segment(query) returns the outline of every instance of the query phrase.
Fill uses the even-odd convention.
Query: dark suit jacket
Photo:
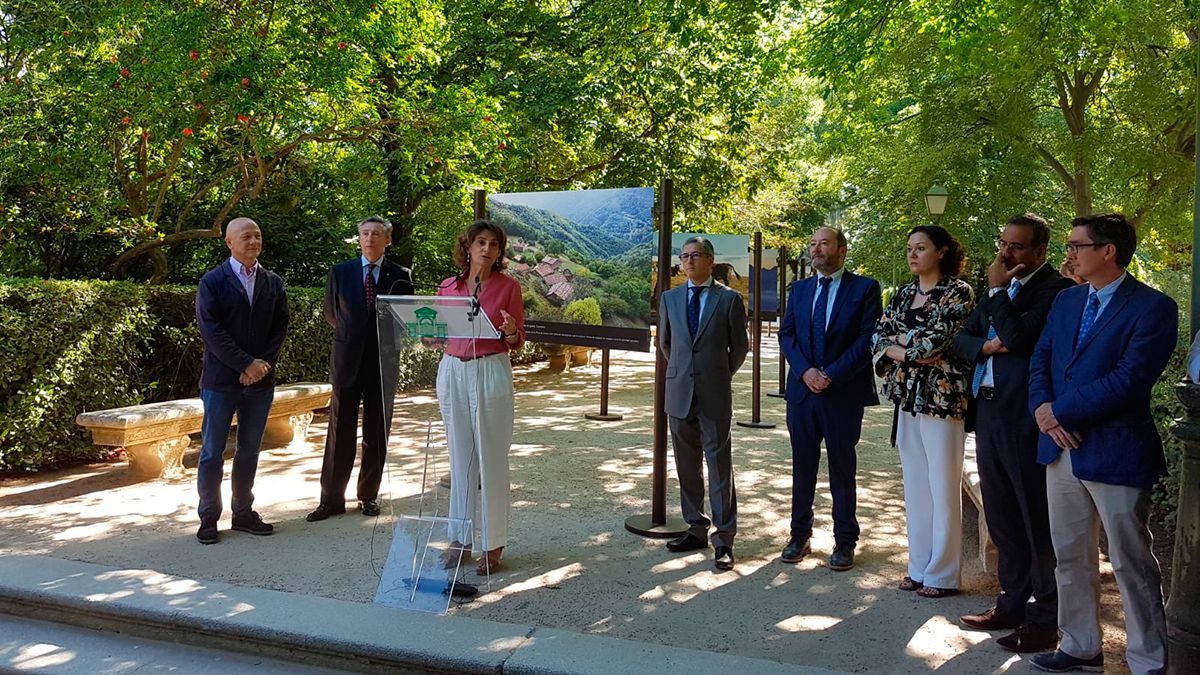
[[[1032,414],[1042,403],[1053,402],[1053,413],[1063,428],[1082,436],[1082,445],[1071,453],[1075,477],[1110,484],[1149,488],[1167,471],[1160,437],[1151,412],[1151,390],[1166,367],[1177,341],[1178,311],[1174,300],[1128,275],[1078,348],[1074,344],[1091,285],[1086,284],[1064,290],[1055,298],[1048,320],[1031,358],[1029,409]],[[1049,436],[1040,434],[1038,462],[1048,465],[1057,459],[1061,451]]]
[[[875,324],[882,312],[881,288],[877,281],[845,270],[836,294],[825,337],[825,373],[833,383],[819,395],[863,406],[879,404],[871,366],[871,339]],[[779,330],[780,346],[791,369],[786,389],[786,401],[797,404],[814,395],[803,382],[802,374],[815,365],[811,336],[812,313],[815,294],[818,290],[818,275],[797,281],[790,290],[786,311]]]
[[[993,355],[992,369],[999,414],[1005,427],[1016,435],[1032,435],[1037,433],[1037,424],[1027,408],[1029,389],[1029,366],[1030,356],[1044,326],[1052,304],[1058,293],[1075,284],[1064,278],[1048,264],[1044,264],[1022,287],[1015,299],[1010,300],[1006,289],[994,294],[986,293],[954,338],[954,351],[962,359],[977,367],[987,359],[980,353],[988,335],[989,323],[994,325],[998,336],[1008,351]],[[974,430],[976,407],[973,402],[968,408],[967,429]]]
[[[335,329],[330,358],[330,382],[336,387],[353,386],[356,382],[364,353],[370,339],[376,334],[376,317],[369,313],[366,304],[361,256],[335,265],[329,274],[324,303],[325,320]],[[384,258],[377,283],[377,295],[410,295],[414,293],[411,270]]]
[[[256,388],[274,387],[275,369],[286,335],[289,319],[288,303],[282,280],[278,275],[260,266],[256,275],[253,308],[244,288],[226,260],[203,276],[199,283],[196,300],[196,313],[204,348],[201,388],[227,390],[240,388],[239,376],[257,357],[271,365],[271,372],[252,386]]]
[[[732,415],[731,377],[744,363],[749,348],[744,304],[740,293],[718,283],[713,283],[704,306],[695,340],[689,335],[687,320],[688,290],[686,284],[667,291],[660,297],[658,340],[659,348],[667,359],[665,410],[671,417],[686,418],[695,399],[698,414],[714,419],[730,419]]]

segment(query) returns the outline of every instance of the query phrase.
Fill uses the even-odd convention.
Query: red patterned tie
[[[364,282],[365,298],[368,311],[375,312],[376,288],[376,284],[374,276],[374,270],[377,264],[369,263],[367,267],[367,273]]]

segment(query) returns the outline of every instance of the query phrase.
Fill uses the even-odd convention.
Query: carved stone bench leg
[[[141,479],[149,479],[162,477],[174,473],[182,468],[182,455],[189,445],[190,439],[187,435],[141,444],[127,446],[126,451],[129,462],[130,471],[137,477]]]
[[[286,446],[296,439],[304,439],[309,425],[314,416],[313,411],[298,413],[293,415],[269,418],[264,432],[263,445],[268,446]]]

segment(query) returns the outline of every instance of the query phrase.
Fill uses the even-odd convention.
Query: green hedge
[[[195,286],[148,286],[125,282],[0,279],[0,472],[29,471],[105,458],[110,450],[91,445],[89,434],[74,424],[74,417],[81,412],[197,396],[203,349],[194,314]],[[322,317],[323,289],[288,288],[291,324],[277,372],[279,382],[327,381],[332,330]],[[438,353],[416,348],[403,354],[400,387],[410,389],[431,386],[436,378]],[[536,360],[542,354],[534,344],[515,355],[518,362]]]

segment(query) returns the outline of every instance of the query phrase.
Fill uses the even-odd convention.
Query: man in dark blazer
[[[1088,282],[1059,293],[1031,359],[1029,407],[1040,429],[1038,460],[1047,466],[1047,490],[1051,535],[1057,560],[1058,622],[1062,637],[1056,652],[1034,656],[1033,666],[1055,672],[1104,668],[1099,613],[1098,539],[1101,523],[1108,538],[1108,552],[1122,596],[1127,639],[1126,660],[1132,673],[1163,673],[1166,668],[1166,630],[1159,565],[1152,551],[1148,524],[1151,488],[1166,471],[1162,442],[1151,411],[1151,390],[1165,369],[1177,342],[1178,310],[1174,300],[1133,278],[1126,270],[1136,249],[1136,231],[1121,214],[1101,214],[1075,218],[1066,249],[1077,273]]]
[[[851,569],[860,530],[856,517],[856,445],[860,437],[865,406],[879,404],[870,364],[872,331],[882,311],[881,290],[878,281],[843,269],[849,246],[844,234],[836,228],[822,227],[814,233],[808,246],[816,274],[793,284],[779,332],[780,346],[791,368],[786,389],[788,429],[792,447],[793,479],[790,538],[780,557],[784,563],[799,563],[810,551],[814,517],[813,508],[822,439],[826,444],[832,498],[835,545],[828,562],[830,569],[841,571]]]
[[[1057,592],[1054,575],[1055,563],[1048,518],[1044,467],[1037,462],[1038,428],[1029,410],[1029,359],[1057,293],[1074,285],[1045,262],[1051,232],[1045,220],[1031,212],[1010,218],[997,241],[998,254],[988,269],[988,291],[954,338],[954,351],[961,359],[974,363],[969,420],[975,423],[977,456],[986,522],[999,554],[998,574],[1001,590],[994,606],[978,614],[963,616],[959,621],[974,630],[1016,630],[996,640],[1002,648],[1021,653],[1053,649],[1057,644]]]
[[[735,565],[732,548],[736,530],[737,509],[731,458],[732,376],[744,362],[749,346],[744,305],[741,295],[713,280],[714,249],[710,240],[694,236],[685,242],[680,258],[688,283],[663,293],[659,303],[658,345],[667,361],[665,409],[669,419],[679,483],[682,515],[689,525],[687,533],[667,543],[669,551],[680,552],[707,548],[709,525],[716,526],[712,536],[716,568],[729,571]],[[712,521],[704,515],[703,463],[707,463]]]
[[[396,380],[389,375],[385,384],[381,379],[379,340],[376,324],[375,298],[379,295],[409,295],[414,292],[411,270],[383,257],[386,247],[391,244],[391,223],[380,216],[371,216],[357,224],[361,256],[335,265],[329,275],[324,304],[325,319],[335,329],[330,360],[330,378],[333,388],[330,409],[330,417],[320,482],[321,487],[320,504],[306,518],[310,523],[345,513],[345,495],[356,453],[360,402],[362,406],[362,454],[357,483],[357,497],[361,513],[366,516],[379,516],[378,493],[384,466],[387,435],[391,420]]]
[[[200,525],[196,538],[205,545],[218,542],[217,523],[222,512],[221,485],[223,474],[223,454],[235,413],[237,417],[237,438],[232,470],[232,529],[258,535],[270,535],[274,530],[252,509],[254,484],[260,447],[274,393],[274,372],[287,332],[289,313],[286,294],[281,278],[258,263],[263,237],[257,224],[249,218],[235,218],[226,227],[225,241],[232,257],[205,274],[199,282],[196,300],[197,320],[204,347],[200,393],[203,404],[202,445],[197,471]]]

